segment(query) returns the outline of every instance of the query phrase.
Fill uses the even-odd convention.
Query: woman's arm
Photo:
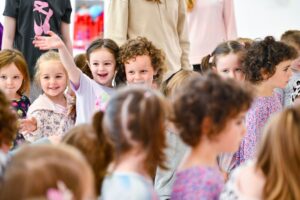
[[[12,17],[4,16],[4,30],[2,44],[2,49],[12,49],[13,47],[13,43],[15,35],[16,27],[16,19]]]

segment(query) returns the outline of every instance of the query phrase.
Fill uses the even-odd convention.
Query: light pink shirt
[[[229,40],[236,39],[237,35],[233,0],[196,0],[195,6],[191,12],[188,12],[188,25],[190,44],[190,50],[189,59],[191,64],[200,64],[203,57],[211,53],[219,43]]]

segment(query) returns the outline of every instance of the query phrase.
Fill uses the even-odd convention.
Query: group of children
[[[211,55],[204,57],[201,63],[201,73],[185,70],[181,70],[164,81],[166,69],[163,52],[144,37],[129,40],[119,48],[115,42],[109,39],[97,39],[90,44],[84,58],[82,71],[77,65],[61,38],[49,30],[49,36],[36,36],[33,45],[41,50],[58,49],[58,52],[52,51],[43,54],[36,63],[35,81],[41,88],[43,92],[31,105],[27,97],[30,83],[26,62],[21,53],[16,50],[1,50],[0,55],[0,124],[0,145],[3,155],[9,151],[12,141],[17,149],[8,164],[1,165],[2,180],[0,186],[0,199],[20,199],[45,197],[49,199],[55,199],[55,195],[62,196],[66,199],[95,199],[99,196],[105,199],[161,199],[241,199],[245,198],[268,199],[300,199],[299,184],[300,178],[297,171],[300,161],[299,151],[300,135],[300,108],[296,106],[283,109],[283,98],[297,100],[298,94],[297,83],[289,83],[295,87],[294,93],[288,95],[283,91],[290,80],[292,69],[297,71],[299,52],[284,41],[280,42],[269,36],[264,39],[245,44],[240,41],[229,41],[219,44]],[[8,100],[18,115],[19,121],[9,110]],[[46,141],[59,145],[33,145]],[[295,37],[300,37],[300,33],[294,30]],[[23,147],[22,143],[33,143]],[[165,96],[159,91],[161,87]],[[87,68],[90,74],[85,74]],[[276,87],[282,91],[275,91]],[[19,192],[12,192],[16,188]]]

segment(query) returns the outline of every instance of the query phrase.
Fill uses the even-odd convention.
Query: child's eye
[[[13,79],[17,79],[16,80],[20,78],[20,76],[14,76]]]
[[[145,70],[142,70],[141,73],[147,73],[149,71]]]
[[[241,68],[237,68],[237,69],[235,70],[239,72],[243,70]]]
[[[227,69],[222,70],[223,73],[229,73],[229,70]]]
[[[1,75],[0,78],[5,80],[7,77],[5,75]]]
[[[56,78],[61,78],[62,76],[61,75],[57,75]]]
[[[134,74],[134,71],[128,71],[128,74],[132,74],[130,75]]]
[[[108,63],[104,63],[104,65],[111,65],[111,63],[107,62]]]
[[[49,76],[44,76],[43,79],[47,79],[45,80],[49,79]]]
[[[93,66],[98,66],[100,64],[98,63],[92,63]]]
[[[287,67],[283,70],[286,72],[288,71],[289,67]]]

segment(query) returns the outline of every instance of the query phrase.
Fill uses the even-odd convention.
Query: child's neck
[[[56,96],[52,96],[45,94],[53,103],[66,107],[67,105],[66,99],[63,93],[61,94],[60,94]]]
[[[184,161],[180,169],[181,170],[187,169],[196,166],[208,166],[213,167],[217,166],[217,156],[219,153],[216,149],[213,143],[208,140],[210,139],[203,139],[196,147],[192,148]]]
[[[118,163],[113,163],[113,165],[112,167],[114,172],[134,172],[139,174],[145,177],[150,179],[150,177],[144,165],[145,159],[145,154],[138,152],[131,151],[122,156],[122,157]]]
[[[271,96],[273,95],[273,91],[275,88],[269,84],[267,83],[269,82],[262,82],[262,83],[255,85],[254,86],[256,90],[256,96],[260,97],[264,97]]]
[[[11,100],[12,102],[12,100],[16,100],[20,99],[21,96],[17,93],[13,93],[15,94],[7,94],[7,98]]]

